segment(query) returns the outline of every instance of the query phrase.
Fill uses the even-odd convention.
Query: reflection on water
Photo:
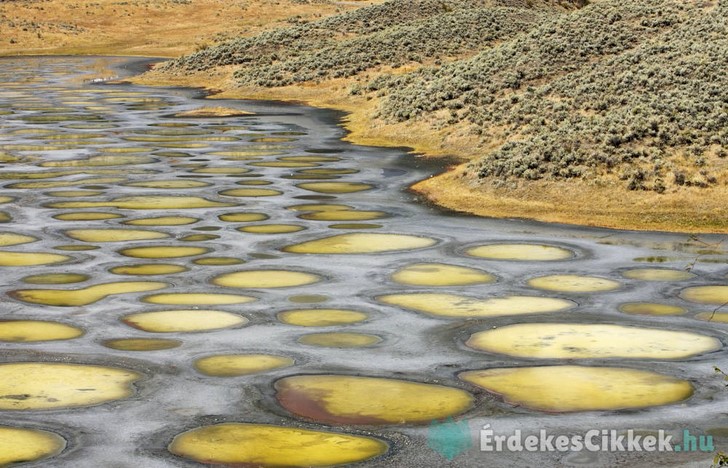
[[[485,424],[498,417],[506,425],[529,417],[529,427],[549,427],[547,413],[564,412],[562,426],[576,428],[595,422],[567,414],[601,409],[602,423],[629,428],[669,424],[698,425],[720,413],[714,405],[728,399],[711,380],[712,366],[728,368],[720,337],[728,328],[727,251],[720,237],[621,232],[466,217],[415,204],[403,187],[429,175],[433,164],[397,149],[359,147],[342,142],[336,113],[278,103],[224,101],[221,106],[242,111],[226,117],[195,116],[195,91],[81,83],[99,60],[122,65],[127,60],[90,58],[3,59],[0,69],[0,262],[5,300],[0,308],[0,350],[8,357],[0,366],[0,465],[51,456],[68,466],[111,466],[123,458],[138,467],[166,457],[240,466],[328,466],[373,459],[373,466],[399,466],[414,458],[424,466],[439,466],[442,460],[425,445],[430,421],[458,415]],[[31,427],[19,427],[12,415],[20,412]],[[625,415],[612,410],[639,408],[643,412]],[[674,418],[678,402],[689,410]]]

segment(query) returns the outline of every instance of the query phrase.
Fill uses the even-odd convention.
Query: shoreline
[[[728,234],[728,207],[720,200],[728,200],[728,187],[686,188],[676,193],[657,194],[652,192],[628,191],[588,185],[582,182],[524,181],[497,189],[487,182],[478,183],[463,174],[464,166],[478,154],[469,154],[467,145],[449,143],[441,132],[432,131],[425,123],[413,124],[375,125],[371,115],[378,101],[350,96],[346,91],[348,82],[344,80],[320,86],[293,86],[281,88],[234,88],[230,82],[230,73],[215,73],[204,76],[169,76],[153,70],[146,72],[140,67],[125,70],[131,73],[117,80],[147,86],[197,88],[211,104],[217,99],[261,100],[283,102],[344,112],[339,124],[347,133],[341,140],[359,145],[406,149],[409,154],[442,161],[443,170],[409,186],[408,190],[428,203],[451,212],[498,219],[513,219],[617,230],[697,234]],[[107,57],[138,58],[140,63],[162,62],[170,58],[161,56],[84,54],[89,57]],[[60,55],[23,55],[19,57],[56,57]],[[429,136],[415,139],[411,134]],[[1,56],[10,60],[19,56]]]
[[[724,187],[702,188],[687,188],[678,192],[658,194],[652,192],[630,191],[580,182],[522,181],[497,189],[487,182],[478,183],[463,174],[464,167],[476,154],[468,154],[467,145],[448,142],[446,136],[430,129],[424,124],[377,125],[371,117],[377,101],[347,95],[345,80],[320,86],[293,86],[281,88],[235,88],[230,83],[229,74],[216,73],[205,77],[195,76],[175,77],[153,71],[126,79],[135,84],[150,86],[177,86],[198,88],[208,92],[206,98],[213,102],[218,99],[265,100],[291,103],[340,111],[345,113],[339,124],[347,133],[343,140],[359,145],[409,149],[408,153],[428,158],[444,159],[445,170],[409,186],[410,191],[434,205],[449,211],[499,219],[524,219],[533,221],[619,230],[648,231],[693,234],[728,234],[728,208],[720,200],[728,200],[728,189]],[[410,135],[428,135],[427,138],[415,138]]]
[[[366,71],[348,78],[327,78],[321,82],[310,80],[302,84],[277,88],[239,87],[232,77],[235,66],[226,66],[189,75],[141,68],[127,70],[116,80],[151,86],[195,87],[210,98],[251,99],[294,103],[344,112],[340,125],[347,133],[343,140],[359,145],[404,148],[409,152],[442,161],[440,166],[449,166],[452,159],[458,161],[445,171],[410,186],[410,190],[428,202],[450,211],[500,219],[520,219],[622,230],[655,231],[681,233],[728,234],[728,159],[714,154],[710,162],[718,171],[715,185],[702,188],[674,183],[662,194],[650,191],[629,191],[623,175],[594,169],[596,175],[583,179],[540,180],[477,178],[478,168],[465,169],[468,162],[480,160],[506,143],[521,138],[494,127],[486,142],[473,135],[466,119],[454,120],[450,125],[444,112],[427,115],[430,121],[383,122],[376,113],[382,98],[373,95],[353,95],[348,92],[353,84],[367,83],[375,76],[407,73],[431,62],[407,59],[393,67],[391,63],[369,67]],[[233,38],[252,37],[264,32],[347,13],[365,7],[380,4],[384,0],[357,0],[352,2],[314,3],[285,0],[272,4],[258,0],[225,4],[208,0],[139,5],[101,1],[81,5],[53,0],[44,6],[42,15],[30,4],[16,5],[13,14],[24,20],[9,25],[7,43],[0,45],[0,57],[114,56],[151,61],[171,59],[221,44]],[[589,2],[571,0],[567,2],[539,1],[535,6],[562,11],[576,10]],[[518,116],[513,108],[505,107],[505,114]],[[108,21],[111,17],[126,18],[123,22]],[[701,177],[696,176],[699,184],[708,185]],[[697,170],[691,165],[687,177]],[[636,168],[625,163],[624,170]],[[220,22],[222,14],[230,20]]]

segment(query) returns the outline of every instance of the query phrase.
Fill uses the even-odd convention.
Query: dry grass
[[[12,0],[0,2],[0,55],[29,55],[34,54],[65,55],[86,54],[152,56],[174,57],[234,37],[257,34],[265,30],[299,21],[309,21],[363,6],[380,2],[383,0],[363,0],[344,2],[302,2],[290,0],[229,0],[128,0]]]

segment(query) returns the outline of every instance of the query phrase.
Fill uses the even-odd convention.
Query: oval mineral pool
[[[340,194],[360,192],[372,189],[372,185],[363,183],[345,182],[311,182],[307,183],[302,183],[297,185],[299,188],[319,193],[332,194]]]
[[[58,220],[65,221],[90,221],[103,220],[123,218],[123,216],[119,214],[112,213],[96,212],[70,212],[68,213],[64,213],[52,216],[53,218]]]
[[[344,325],[358,323],[366,320],[369,316],[365,313],[351,310],[335,309],[302,309],[298,310],[292,310],[281,312],[277,315],[278,320],[284,323],[291,325],[307,327],[322,327]]]
[[[461,266],[438,263],[415,263],[399,269],[392,275],[392,279],[396,282],[401,284],[417,286],[460,286],[490,283],[495,281],[495,277],[484,271]]]
[[[626,303],[619,306],[619,310],[624,313],[642,315],[678,315],[683,314],[687,311],[682,307],[666,304],[656,303],[639,302],[635,303]]]
[[[271,185],[274,183],[269,181],[257,179],[258,180],[252,179],[254,180],[248,180],[240,181],[236,182],[236,185],[247,186],[260,186]]]
[[[728,313],[712,312],[703,312],[696,315],[696,318],[700,320],[719,323],[728,323]]]
[[[122,224],[138,226],[175,226],[193,224],[199,221],[198,218],[179,216],[161,216],[163,217],[142,218],[123,222]]]
[[[32,462],[44,459],[60,454],[66,447],[66,440],[54,433],[38,430],[15,427],[0,426],[0,466],[14,466],[15,464]]]
[[[421,424],[463,413],[472,407],[474,400],[471,394],[462,390],[445,386],[384,378],[342,375],[300,375],[281,379],[275,383],[276,397],[283,407],[295,415],[326,424],[341,425],[360,425]]]
[[[125,154],[144,153],[155,149],[152,147],[141,147],[135,146],[137,147],[111,147],[99,148],[99,151],[103,153],[120,154]]]
[[[169,275],[184,272],[190,270],[186,267],[181,265],[157,263],[147,264],[124,265],[111,268],[109,271],[114,274],[121,275],[144,276],[165,275]]]
[[[202,168],[195,169],[189,172],[196,173],[206,174],[229,175],[236,175],[248,173],[251,171],[248,169],[237,167],[206,167]]]
[[[67,340],[76,338],[85,334],[82,329],[61,323],[44,321],[28,320],[4,320],[0,322],[0,341],[7,342],[29,342],[48,341]]]
[[[65,231],[65,235],[71,238],[85,242],[101,243],[106,242],[123,242],[169,238],[168,234],[161,232],[147,230],[125,229],[77,229]]]
[[[252,150],[250,151],[215,151],[207,153],[208,155],[221,156],[223,159],[236,161],[241,160],[256,160],[260,159],[265,156],[280,154],[279,152],[269,151],[264,151]]]
[[[91,167],[114,166],[120,166],[142,164],[149,164],[155,162],[155,159],[147,156],[127,155],[102,155],[100,156],[94,156],[87,159],[82,159],[58,161],[51,161],[40,164],[43,167]]]
[[[228,423],[201,427],[178,435],[169,446],[170,453],[203,463],[224,464],[232,466],[258,466],[325,467],[356,463],[384,454],[388,449],[388,445],[383,441],[368,437],[356,436],[333,432],[315,431],[297,428],[257,424]]]
[[[126,186],[142,188],[167,189],[188,189],[206,187],[213,185],[206,182],[191,180],[186,180],[174,179],[172,180],[156,180],[133,182],[125,184]]]
[[[688,301],[704,304],[723,305],[728,303],[728,286],[698,286],[684,289],[679,296]]]
[[[54,306],[69,307],[89,305],[111,295],[142,292],[162,289],[167,287],[167,283],[155,282],[114,282],[95,285],[80,289],[59,290],[55,289],[39,289],[17,290],[9,292],[8,295],[13,298],[24,302]]]
[[[656,268],[641,268],[624,271],[622,274],[625,278],[647,281],[681,281],[690,279],[695,277],[696,275],[687,271],[681,270],[662,269]]]
[[[565,366],[502,368],[464,372],[459,375],[461,379],[483,388],[490,392],[500,395],[510,404],[548,412],[565,412],[627,409],[649,407],[674,403],[687,399],[693,394],[693,388],[689,382],[672,377],[652,372],[633,369],[608,367]]]
[[[599,324],[529,323],[510,325],[473,334],[466,343],[470,347],[478,350],[524,358],[555,359],[625,358],[630,359],[682,359],[718,350],[723,346],[717,338],[686,332],[624,326]]]
[[[554,246],[533,244],[489,244],[466,249],[466,254],[476,257],[497,260],[528,261],[551,261],[572,259],[575,255],[573,251],[563,248]]]
[[[100,208],[107,207],[134,210],[161,210],[184,209],[192,209],[226,207],[234,206],[235,204],[212,201],[201,197],[183,196],[130,196],[117,198],[107,201],[92,202],[88,201],[61,202],[51,203],[46,206],[50,208],[74,209],[79,208]]]
[[[350,233],[338,235],[310,241],[288,246],[282,249],[284,252],[306,254],[356,254],[377,253],[428,248],[435,245],[437,241],[431,238],[400,234]]]
[[[311,213],[305,213],[298,216],[300,219],[320,221],[362,221],[380,219],[390,216],[386,213],[381,211],[338,210],[332,210],[330,211],[318,211]]]
[[[151,295],[142,298],[143,302],[154,304],[175,305],[224,305],[243,304],[253,302],[258,298],[243,295],[214,293],[168,293]]]
[[[254,142],[273,143],[279,143],[297,141],[298,139],[297,138],[283,137],[258,137],[250,140],[250,141]]]
[[[123,351],[129,351],[142,352],[164,350],[176,348],[180,346],[182,342],[178,340],[145,338],[122,338],[118,339],[111,339],[103,341],[102,345],[108,348]]]
[[[70,273],[53,273],[49,274],[45,274],[33,275],[22,278],[22,281],[28,284],[70,284],[82,282],[90,279],[90,276],[84,274]]]
[[[52,197],[67,198],[73,198],[92,197],[101,195],[105,192],[101,191],[79,190],[62,190],[56,191],[46,192],[44,195]]]
[[[187,242],[200,242],[218,239],[221,237],[219,235],[207,234],[191,234],[179,238],[180,241]]]
[[[250,225],[237,228],[238,231],[257,234],[281,234],[297,232],[306,229],[304,226],[289,224],[263,224],[259,225]]]
[[[276,190],[272,189],[252,188],[240,188],[236,189],[230,189],[219,192],[220,195],[228,196],[233,197],[264,197],[281,195],[283,192]]]
[[[30,236],[20,234],[10,233],[0,233],[0,247],[5,247],[9,246],[20,245],[34,242],[38,241],[38,238]]]
[[[328,180],[339,179],[339,176],[329,175],[302,174],[296,173],[286,174],[281,176],[282,179],[299,180]]]
[[[348,205],[338,204],[300,204],[287,207],[286,210],[297,211],[324,212],[325,211],[338,211],[345,210],[343,211],[353,210],[353,207]]]
[[[148,259],[157,259],[178,258],[201,255],[209,252],[212,250],[204,247],[184,246],[146,246],[133,248],[123,249],[119,251],[120,254],[129,257]]]
[[[16,183],[7,185],[6,188],[19,189],[39,189],[76,186],[83,185],[87,186],[91,184],[112,184],[126,180],[125,178],[88,178],[80,180],[70,181],[46,181],[36,182]],[[60,176],[64,174],[56,174],[56,176]]]
[[[251,270],[224,274],[213,279],[213,283],[219,286],[238,288],[280,288],[301,286],[316,283],[323,279],[319,276],[314,274],[294,271],[282,270]]]
[[[204,257],[193,260],[193,263],[197,265],[208,266],[225,266],[245,264],[245,261],[237,258],[231,257]]]
[[[246,324],[248,320],[243,316],[223,311],[194,309],[196,310],[174,310],[138,313],[125,316],[121,319],[126,325],[145,331],[155,333],[176,333],[199,332],[235,327]]]
[[[338,223],[336,224],[332,224],[328,225],[328,228],[333,229],[351,230],[372,229],[378,229],[384,226],[380,224],[362,223]]]
[[[87,123],[69,124],[63,125],[64,128],[85,130],[94,129],[107,129],[118,128],[118,125],[111,123],[99,122],[97,123]]]
[[[332,348],[360,348],[373,346],[382,342],[382,338],[376,335],[357,333],[340,332],[336,333],[314,333],[301,336],[297,341],[302,344],[321,347]]]
[[[206,148],[212,145],[203,143],[176,142],[160,142],[155,144],[156,147],[163,148],[178,149],[176,148],[183,149],[195,149]]]
[[[97,250],[101,248],[99,246],[89,245],[84,245],[73,244],[69,245],[60,245],[53,247],[56,250],[75,252],[79,252],[86,251]]]
[[[77,364],[41,362],[0,363],[0,410],[38,410],[81,407],[94,405],[130,397],[133,393],[132,384],[143,376],[139,373],[129,370],[119,368]]]
[[[261,221],[266,220],[269,218],[266,214],[258,213],[241,212],[239,213],[228,213],[217,216],[221,221],[228,222],[246,222]]]
[[[604,292],[616,290],[621,287],[621,283],[608,279],[599,277],[575,275],[550,275],[534,278],[528,281],[528,285],[535,288],[550,291],[577,293]]]
[[[228,355],[218,355],[202,358],[195,361],[194,366],[197,371],[205,375],[216,377],[232,377],[241,376],[273,370],[293,366],[294,360],[288,357],[274,355],[260,354],[230,354]]]
[[[465,317],[488,317],[557,312],[568,310],[575,307],[577,303],[562,299],[531,296],[510,296],[481,299],[471,297],[449,294],[421,293],[407,293],[378,296],[377,301],[436,316],[452,318]]]
[[[71,257],[64,255],[39,252],[18,252],[0,251],[0,267],[36,266],[43,265],[47,265],[65,262],[71,259]]]

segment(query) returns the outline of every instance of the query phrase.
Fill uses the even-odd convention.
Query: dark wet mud
[[[0,73],[0,465],[24,461],[30,466],[107,467],[190,467],[208,463],[236,466],[326,466],[353,463],[374,467],[505,466],[683,466],[690,461],[709,466],[712,453],[480,453],[477,430],[487,423],[497,432],[546,430],[564,434],[592,429],[689,430],[716,433],[716,446],[728,448],[728,391],[713,366],[728,370],[724,345],[728,328],[728,243],[722,237],[612,231],[463,216],[420,204],[405,187],[429,175],[433,164],[401,150],[357,146],[343,142],[338,113],[286,104],[254,101],[214,102],[242,113],[224,118],[189,112],[208,105],[198,91],[93,83],[99,66],[134,69],[134,60],[90,57],[1,59]],[[431,422],[449,417],[468,422],[474,444],[449,463],[427,443]]]

